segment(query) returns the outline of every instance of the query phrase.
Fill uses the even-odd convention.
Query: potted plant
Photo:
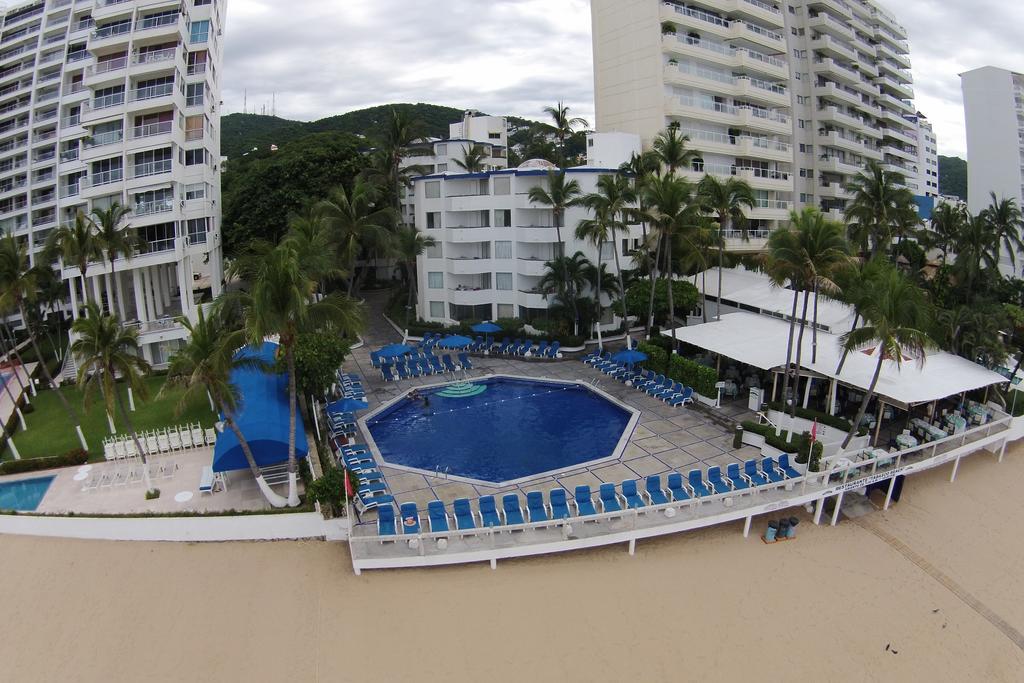
[[[676,35],[676,29],[675,25],[670,22],[663,22],[661,26],[663,36],[664,35]]]

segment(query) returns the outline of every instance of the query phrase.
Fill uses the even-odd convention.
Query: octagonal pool
[[[388,464],[477,481],[497,483],[521,480],[616,455],[618,447],[624,447],[635,413],[582,384],[500,377],[416,390],[419,397],[406,395],[366,419],[366,426],[380,457]]]

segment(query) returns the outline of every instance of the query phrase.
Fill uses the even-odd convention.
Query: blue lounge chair
[[[727,482],[723,479],[720,467],[718,466],[713,466],[708,469],[708,481],[716,494],[722,494],[731,492],[731,488]]]
[[[626,480],[621,483],[622,495],[626,503],[627,509],[638,509],[645,506],[644,501],[637,489],[637,484],[636,480]]]
[[[577,516],[596,515],[597,510],[594,504],[590,487],[586,485],[575,486],[574,495],[574,501],[577,511]]]
[[[377,352],[371,351],[370,354],[370,358],[372,367],[377,368],[381,368],[381,358]]]
[[[527,510],[530,522],[542,522],[549,521],[549,518],[546,505],[544,501],[543,493],[539,491],[532,491],[527,493],[526,499],[527,503]]]
[[[552,519],[565,519],[572,516],[567,501],[567,493],[565,489],[554,489],[549,492],[550,510]]]
[[[671,400],[681,395],[684,391],[683,386],[677,382],[673,382],[672,385],[671,390],[658,396],[659,399],[667,403],[671,403]]]
[[[685,387],[682,393],[670,398],[667,402],[672,406],[677,406],[689,404],[694,402],[693,397],[693,389],[690,387]]]
[[[548,348],[546,353],[546,357],[554,359],[558,357],[560,346],[560,342],[556,341]]]
[[[456,525],[458,529],[472,529],[476,528],[475,515],[467,498],[461,498],[453,501],[453,509]]]
[[[410,379],[410,375],[404,363],[400,363],[396,362],[395,369],[398,373],[399,379],[405,380]]]
[[[772,457],[766,457],[761,460],[761,469],[765,476],[773,483],[783,482],[785,479],[785,474],[778,470]]]
[[[787,478],[798,478],[802,475],[792,467],[789,461],[789,454],[783,454],[778,457],[778,466]]]
[[[477,336],[473,344],[471,345],[470,350],[477,352],[483,352],[485,343],[482,336]]]
[[[531,356],[534,355],[534,343],[530,340],[525,340],[523,345],[520,349],[518,355],[523,356],[530,354]]]
[[[433,500],[428,503],[428,518],[431,533],[438,533],[450,531],[448,515],[443,502],[439,500]]]
[[[419,358],[411,358],[407,363],[407,368],[410,375],[415,378],[423,375],[423,372],[419,364]]]
[[[504,515],[506,525],[518,525],[526,523],[524,513],[520,503],[520,500],[517,494],[511,493],[503,496],[502,501],[502,508]]]
[[[542,358],[544,357],[548,348],[549,344],[548,340],[544,340],[540,342],[538,347],[534,353],[534,357]]]
[[[749,481],[741,472],[737,463],[732,463],[727,466],[726,479],[732,486],[734,490],[739,491],[750,488],[751,485]]]
[[[683,482],[682,474],[675,472],[668,475],[667,482],[668,488],[674,501],[679,501],[688,500],[690,496]]]
[[[367,496],[361,496],[357,495],[355,503],[358,511],[365,512],[380,507],[391,505],[393,506],[395,502],[393,497],[389,495]]]
[[[455,365],[451,358],[450,354],[444,354],[441,359],[445,369],[448,372],[455,373],[458,369]]]
[[[503,355],[507,353],[511,343],[508,337],[505,337],[502,342],[498,345],[497,352],[498,353]]]
[[[428,376],[434,374],[434,371],[430,363],[428,358],[423,357],[418,360],[418,364],[421,370],[421,375]]]
[[[622,507],[614,484],[610,483],[603,483],[599,489],[599,497],[603,513],[622,512]]]
[[[420,520],[416,505],[415,503],[410,502],[401,504],[400,509],[400,516],[402,529],[404,534],[416,534],[420,532]]]
[[[361,469],[363,470],[353,471],[356,475],[360,485],[365,485],[385,481],[383,476],[377,469]]]
[[[693,468],[688,474],[688,481],[690,489],[693,491],[694,495],[700,497],[713,495],[712,493],[705,484],[701,471]]]
[[[670,395],[674,393],[672,387],[672,381],[666,377],[662,381],[660,385],[651,386],[646,389],[646,393],[652,397],[661,399],[666,395]]]
[[[393,365],[387,364],[380,367],[382,377],[385,382],[390,382],[395,381],[399,378],[394,374]]]
[[[445,369],[441,362],[441,360],[435,356],[431,356],[429,359],[430,364],[433,369],[435,374],[443,374],[445,371]]]
[[[756,460],[751,459],[744,462],[744,474],[754,487],[768,484],[771,481],[758,469]]]
[[[595,350],[585,355],[580,360],[586,364],[591,364],[595,362],[600,359],[601,355],[599,349],[595,349]]]
[[[461,365],[462,369],[467,370],[473,370],[473,365],[467,353],[466,352],[462,352],[458,354],[458,358]]]
[[[497,527],[502,525],[501,521],[497,511],[494,496],[490,495],[481,496],[478,502],[481,522],[481,527]]]
[[[393,536],[397,534],[396,521],[394,507],[390,505],[385,505],[378,508],[378,536]]]
[[[385,483],[376,483],[372,484],[360,485],[357,490],[359,496],[369,496],[371,497],[379,494],[386,493],[387,488]]]
[[[661,477],[657,475],[646,477],[645,487],[645,491],[648,499],[652,505],[660,505],[669,503],[670,501],[666,491],[661,486]]]

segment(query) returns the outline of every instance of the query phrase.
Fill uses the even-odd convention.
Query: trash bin
[[[788,521],[789,522],[788,533],[788,538],[796,538],[796,527],[799,523],[799,519],[795,517],[790,517]]]
[[[778,526],[777,522],[773,520],[768,522],[766,532],[764,538],[765,542],[775,542],[776,540]]]
[[[777,539],[785,539],[789,537],[789,522],[788,518],[780,518],[777,534]]]
[[[741,425],[737,425],[735,428],[732,446],[733,446],[733,449],[740,449],[743,445],[742,441],[744,429]]]

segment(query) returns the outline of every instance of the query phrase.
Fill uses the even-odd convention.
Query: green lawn
[[[66,413],[54,391],[43,391],[32,401],[35,411],[25,415],[28,430],[15,433],[14,438],[22,458],[33,458],[59,455],[79,447],[78,439]],[[148,400],[142,401],[136,396],[136,411],[130,415],[135,428],[140,431],[182,424],[199,422],[205,427],[211,427],[217,418],[205,399],[192,402],[179,417],[174,412],[181,395],[177,389],[158,400],[156,396],[165,383],[165,377],[159,376],[145,379],[149,391]],[[74,410],[81,416],[83,433],[90,445],[90,460],[102,460],[103,448],[102,439],[110,434],[100,395],[96,393],[88,411],[84,409],[82,393],[76,387],[68,385],[61,389]],[[115,414],[115,426],[119,434],[128,430],[122,420]],[[11,459],[10,450],[5,448],[1,459]],[[125,391],[121,384],[118,389]]]

